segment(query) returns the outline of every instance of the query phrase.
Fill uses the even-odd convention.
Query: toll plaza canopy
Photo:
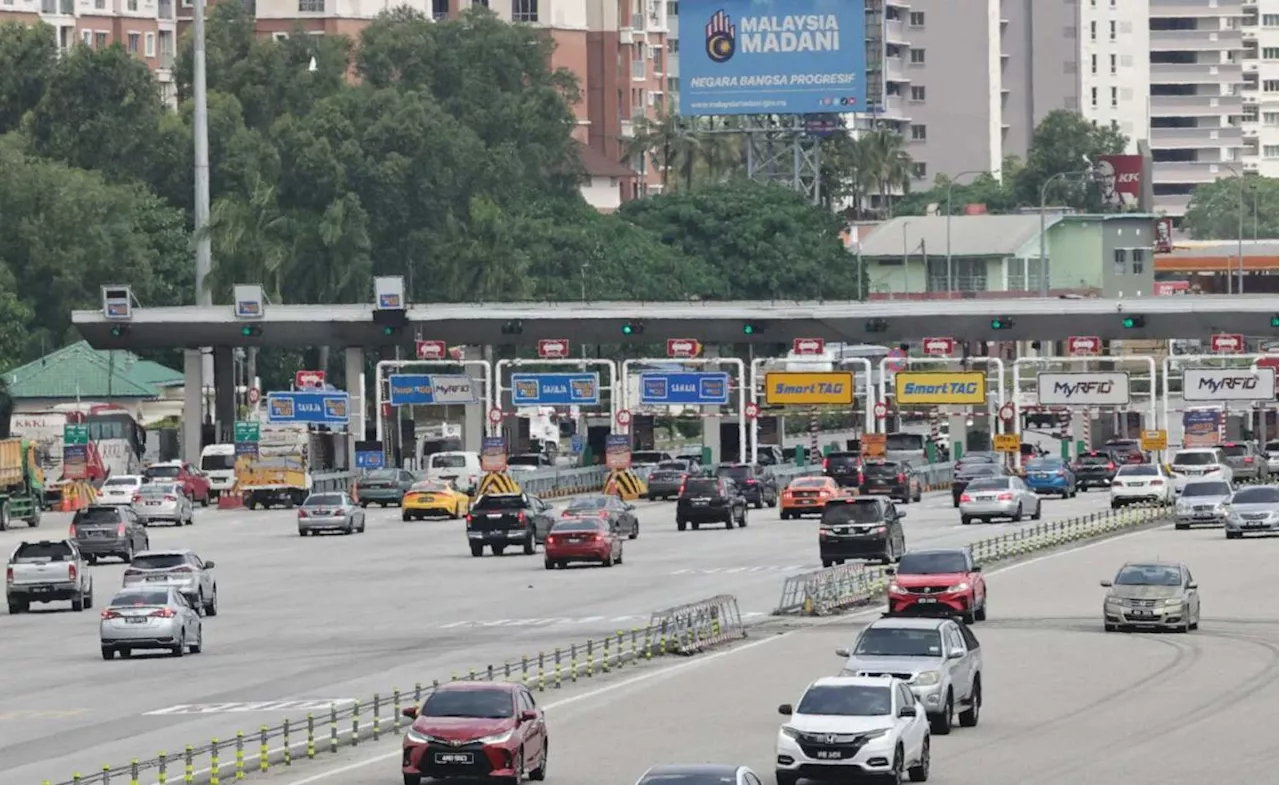
[[[407,308],[407,326],[389,333],[375,321],[371,304],[301,305],[268,305],[259,319],[236,318],[231,305],[135,308],[129,320],[109,319],[99,310],[73,312],[72,322],[94,348],[130,350],[211,346],[375,346],[400,344],[414,335],[458,345],[532,344],[541,339],[572,338],[588,343],[656,343],[671,338],[694,338],[707,343],[789,344],[794,338],[817,337],[832,341],[879,343],[943,335],[962,340],[1054,340],[1082,334],[1108,339],[1192,338],[1222,332],[1249,335],[1276,334],[1270,322],[1280,308],[1274,295],[1200,295],[1107,299],[1069,299],[1051,298],[854,302],[742,301],[416,304]]]

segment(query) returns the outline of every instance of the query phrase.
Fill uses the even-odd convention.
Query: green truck
[[[37,459],[35,444],[19,438],[0,439],[0,531],[7,529],[12,522],[22,521],[32,528],[39,526],[43,509],[44,491],[44,476]]]

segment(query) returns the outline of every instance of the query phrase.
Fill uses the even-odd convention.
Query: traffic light
[[[1014,323],[1012,319],[1008,317],[996,317],[991,320],[991,328],[994,330],[1004,330],[1013,328]]]
[[[523,322],[520,320],[509,320],[504,323],[501,328],[501,333],[504,335],[517,335],[523,333]]]
[[[408,326],[408,319],[406,311],[402,309],[378,309],[373,312],[373,323],[382,327],[382,334],[387,337],[395,335]]]
[[[868,320],[865,324],[865,331],[871,333],[879,333],[887,331],[888,325],[887,320],[879,318]]]
[[[262,330],[261,326],[254,324],[247,324],[241,326],[241,335],[246,338],[255,337],[260,337],[262,334]]]
[[[117,324],[112,326],[110,331],[112,336],[118,338],[128,334],[131,329],[129,325]]]
[[[1280,315],[1272,316],[1270,322],[1272,329],[1280,328]]]
[[[742,329],[743,334],[749,336],[755,335],[763,332],[764,329],[762,325],[755,323],[744,323]]]
[[[1122,322],[1122,326],[1126,329],[1136,329],[1145,327],[1145,317],[1141,316],[1125,316]]]
[[[630,336],[642,334],[644,331],[644,326],[643,322],[627,322],[622,325],[622,334],[625,336]]]

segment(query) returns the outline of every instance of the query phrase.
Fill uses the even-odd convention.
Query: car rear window
[[[637,451],[632,453],[632,459],[633,463],[656,463],[663,459],[664,455],[660,452],[650,451]]]
[[[431,468],[465,468],[466,464],[466,456],[457,454],[437,454],[430,457],[430,464]]]
[[[143,606],[154,605],[168,605],[168,593],[164,591],[125,591],[117,594],[111,601],[110,606],[115,607]]]
[[[395,482],[398,478],[400,473],[396,470],[391,470],[384,469],[380,470],[374,470],[367,473],[363,479],[374,481]]]
[[[793,489],[820,489],[828,486],[828,481],[824,478],[798,478],[791,483],[789,487]]]
[[[716,479],[710,478],[692,479],[687,481],[685,488],[686,495],[718,495],[720,492],[720,484]]]
[[[1249,451],[1246,445],[1240,444],[1229,444],[1222,447],[1224,454],[1231,457],[1238,457],[1247,455]]]
[[[896,451],[924,451],[925,438],[922,434],[892,433],[886,436],[885,445],[885,450]]]
[[[556,533],[575,531],[597,531],[602,528],[602,524],[598,521],[594,519],[572,519],[558,522],[552,527],[551,532]]]
[[[170,569],[186,565],[187,563],[185,556],[178,554],[145,554],[134,557],[131,566],[135,568],[152,570],[159,569]]]
[[[177,466],[155,466],[144,469],[144,477],[151,479],[162,478],[175,478],[179,476],[181,469]]]
[[[972,491],[997,490],[1004,490],[1009,488],[1009,478],[1001,478],[986,478],[977,480],[968,485],[967,490]]]
[[[566,511],[583,510],[588,510],[592,511],[596,510],[605,509],[611,506],[612,497],[601,497],[589,497],[576,499],[567,506]]]
[[[877,477],[890,476],[895,476],[903,470],[901,464],[889,462],[867,464],[864,468],[865,473],[869,476]]]
[[[687,470],[687,464],[680,461],[663,461],[656,466],[657,470],[670,471],[677,471],[682,472]]]
[[[339,506],[343,505],[343,496],[336,494],[319,494],[308,497],[305,502],[304,506],[312,507]]]
[[[1149,465],[1134,465],[1123,467],[1118,474],[1119,477],[1144,476],[1158,476],[1159,472],[1155,466]]]
[[[53,562],[70,561],[74,558],[74,552],[71,546],[62,542],[36,542],[34,543],[22,543],[16,550],[13,557],[14,562],[40,562],[49,561]]]
[[[145,496],[162,496],[168,494],[177,494],[177,486],[167,483],[161,484],[152,484],[143,486],[139,489],[138,493]]]
[[[856,465],[861,457],[857,453],[847,452],[834,452],[827,456],[828,465],[839,465],[843,466],[852,465]]]
[[[1113,462],[1112,458],[1108,455],[1082,455],[1079,461],[1082,465],[1105,465]]]
[[[485,495],[480,498],[473,507],[474,510],[505,510],[522,509],[528,506],[528,500],[522,495]]]
[[[1217,462],[1216,456],[1212,453],[1208,452],[1180,452],[1176,454],[1172,463],[1178,465],[1211,465]]]
[[[966,465],[957,470],[957,476],[962,479],[969,479],[1001,475],[1002,468],[993,464],[978,464],[976,465]]]
[[[446,483],[433,481],[415,483],[410,490],[417,492],[430,493],[436,492],[436,493],[448,491],[449,487]]]
[[[1055,471],[1063,467],[1061,461],[1055,460],[1032,460],[1025,465],[1027,469],[1033,471]]]
[[[82,510],[76,513],[75,517],[73,522],[77,525],[84,524],[115,524],[120,522],[121,518],[121,513],[114,508],[108,507],[95,507]]]
[[[823,510],[821,522],[825,524],[876,523],[883,520],[883,509],[881,504],[878,500],[867,499],[835,504],[828,504]]]
[[[716,473],[718,477],[728,477],[734,479],[744,478],[750,476],[750,467],[744,466],[723,466],[717,468]]]
[[[131,476],[122,476],[109,478],[103,483],[104,487],[129,486],[139,485],[139,478]]]

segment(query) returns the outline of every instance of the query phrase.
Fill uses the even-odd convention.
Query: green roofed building
[[[183,373],[141,358],[130,352],[97,350],[82,341],[62,348],[28,364],[13,369],[3,374],[15,415],[46,411],[60,403],[83,402],[112,403],[130,410],[142,426],[170,417],[180,416],[183,403]]]

